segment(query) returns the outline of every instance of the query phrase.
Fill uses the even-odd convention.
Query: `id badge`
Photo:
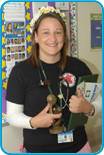
[[[63,132],[58,134],[57,137],[58,135],[58,143],[64,143],[69,142],[73,142],[73,131],[66,131],[68,132]]]

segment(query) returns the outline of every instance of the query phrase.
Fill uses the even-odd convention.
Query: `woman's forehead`
[[[42,28],[44,27],[44,28],[50,28],[50,27],[53,27],[57,29],[59,28],[59,29],[63,29],[63,27],[62,27],[61,23],[58,21],[58,19],[55,18],[47,17],[47,18],[42,19],[42,21],[40,22],[39,27]],[[54,26],[55,26],[55,27]]]

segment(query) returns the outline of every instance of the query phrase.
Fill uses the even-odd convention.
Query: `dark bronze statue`
[[[62,108],[60,107],[56,104],[57,102],[57,97],[55,95],[51,94],[50,93],[47,97],[47,101],[50,105],[49,113],[56,114],[61,113],[62,112]],[[52,134],[57,134],[63,131],[64,131],[64,125],[62,123],[61,117],[60,119],[55,120],[52,126],[50,127],[49,132]]]

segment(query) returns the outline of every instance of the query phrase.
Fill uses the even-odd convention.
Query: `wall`
[[[78,3],[78,46],[79,56],[80,58],[85,60],[93,72],[97,72],[101,75],[100,76],[99,80],[101,81],[102,65],[102,49],[100,49],[92,50],[90,46],[91,46],[90,39],[90,33],[91,35],[90,28],[90,14],[93,13],[99,13],[101,12],[101,8],[99,4],[95,2],[86,2],[84,3]]]
[[[102,52],[100,49],[95,51],[92,51],[90,47],[90,13],[94,13],[102,11],[100,9],[100,8],[97,3],[79,2],[78,5],[78,44],[79,56],[80,58],[85,60],[88,64],[88,65],[91,69],[94,72],[98,71],[100,75],[100,79],[101,81],[102,63],[101,59],[102,57]],[[91,144],[92,148],[94,152],[98,151],[101,145],[101,136],[102,138],[101,129],[101,108],[102,100],[101,96],[99,96],[96,101],[95,104],[96,108],[96,112],[95,117],[89,119],[88,123],[86,126],[86,128],[88,135],[89,140]],[[2,132],[2,144],[4,149],[8,151],[6,152],[18,152],[19,150],[19,145],[22,144],[23,139],[22,134],[22,129],[18,129],[14,127],[8,126],[7,127],[3,127]]]
[[[10,126],[4,126],[2,129],[2,147],[6,152],[10,153],[15,152],[19,152],[19,147],[22,143],[23,145],[23,142],[22,129],[13,127],[9,125]]]
[[[94,2],[89,2],[91,3],[85,2],[87,3],[80,3],[79,1],[78,6],[78,45],[79,57],[85,61],[90,68],[93,73],[99,72],[98,73],[100,74],[99,81],[101,81],[102,77],[102,49],[100,49],[92,50],[90,46],[91,45],[90,42],[90,14],[93,13],[101,13],[101,8],[98,3]],[[96,113],[94,117],[89,119],[89,120],[86,126],[87,131],[89,140],[91,144],[93,152],[94,151],[98,151],[102,143],[102,130],[101,132],[102,126],[102,98],[103,97],[99,96],[94,104],[96,108]]]

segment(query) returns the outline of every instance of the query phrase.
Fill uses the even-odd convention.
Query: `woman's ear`
[[[35,33],[35,42],[38,43],[38,36],[36,32]]]

